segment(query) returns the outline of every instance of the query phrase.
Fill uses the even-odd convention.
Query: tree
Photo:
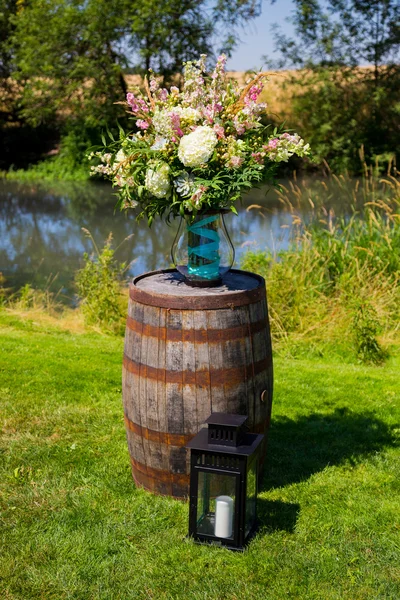
[[[16,0],[0,0],[0,127],[2,122],[6,122],[10,120],[13,107],[12,96],[12,90],[13,86],[10,78],[12,70],[11,65],[12,54],[9,40],[13,30],[12,20],[12,16],[16,11]]]
[[[237,23],[260,11],[259,0],[227,0],[231,11],[219,0],[213,3],[208,0],[112,0],[19,0],[17,13],[14,19],[15,32],[12,39],[15,73],[24,86],[22,108],[24,116],[35,124],[47,120],[72,121],[75,117],[89,126],[100,126],[114,121],[117,116],[123,116],[123,110],[114,102],[124,99],[126,88],[123,73],[128,66],[144,69],[151,67],[168,76],[180,69],[184,61],[212,51],[213,36],[221,25]]]
[[[363,144],[370,157],[400,150],[400,104],[399,100],[400,78],[399,54],[400,48],[400,4],[395,0],[295,0],[295,14],[292,21],[295,26],[296,39],[290,39],[277,32],[276,42],[283,58],[280,66],[287,64],[302,68],[302,74],[293,79],[294,87],[298,89],[293,100],[294,120],[311,143],[317,156],[329,159],[335,166],[350,167],[357,163],[358,150]]]
[[[102,0],[83,2],[79,0],[33,0],[29,2],[21,1],[14,20],[15,30],[12,40],[14,52],[14,75],[23,87],[21,114],[35,125],[45,122],[57,122],[64,123],[76,120],[88,127],[105,125],[122,111],[113,103],[123,95],[125,83],[122,74],[125,58],[118,45],[124,34],[124,24],[123,17],[127,4],[126,0],[116,0],[109,2]]]

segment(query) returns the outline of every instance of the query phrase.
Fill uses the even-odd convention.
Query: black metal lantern
[[[248,416],[214,413],[206,420],[209,429],[203,429],[186,445],[191,451],[189,535],[199,542],[215,543],[236,550],[241,550],[255,533],[257,526],[256,502],[257,498],[258,467],[258,457],[264,435],[245,432],[244,425]]]

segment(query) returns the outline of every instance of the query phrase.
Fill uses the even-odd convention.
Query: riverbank
[[[125,598],[178,600],[188,597],[199,600],[274,600],[280,598],[369,600],[373,598],[396,598],[400,595],[399,544],[400,511],[398,425],[400,417],[399,354],[381,367],[344,364],[339,360],[299,360],[275,358],[275,390],[267,469],[259,497],[261,531],[244,555],[186,541],[188,504],[156,496],[135,488],[130,472],[121,405],[121,367],[123,339],[102,334],[66,331],[0,313],[1,412],[2,418],[1,465],[2,572],[0,590],[4,598],[106,600]]]
[[[275,349],[280,355],[293,358],[330,357],[350,363],[361,362],[383,363],[400,342],[400,219],[400,181],[389,174],[378,179],[370,173],[362,179],[354,180],[332,176],[324,180],[288,180],[266,198],[262,189],[246,198],[238,217],[230,215],[228,223],[240,267],[260,274],[266,279],[271,327]],[[0,284],[0,299],[7,309],[17,315],[31,317],[47,324],[51,318],[60,325],[73,322],[78,328],[83,327],[83,313],[99,329],[123,332],[126,312],[126,295],[116,305],[107,299],[118,296],[118,289],[134,275],[157,268],[170,266],[169,252],[176,230],[157,220],[150,231],[145,222],[135,223],[133,214],[115,214],[110,225],[114,201],[111,190],[93,186],[88,190],[73,189],[68,200],[66,193],[31,187],[19,203],[12,189],[5,190],[2,218],[0,224],[4,277]],[[85,264],[87,269],[83,285],[77,286],[76,274]],[[115,236],[101,250],[112,226]],[[110,284],[116,290],[114,294],[103,293]],[[70,311],[80,303],[82,308]]]

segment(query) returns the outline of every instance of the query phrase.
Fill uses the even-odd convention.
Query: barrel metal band
[[[131,463],[134,470],[148,477],[157,481],[166,483],[171,482],[180,485],[187,485],[189,481],[189,474],[173,473],[167,471],[148,466],[137,461],[131,457]]]
[[[195,371],[174,371],[150,366],[134,360],[124,354],[123,365],[128,372],[146,379],[150,379],[162,382],[168,384],[189,385],[206,386],[214,386],[221,385],[225,387],[232,387],[241,383],[262,372],[272,364],[272,357],[265,358],[252,365],[243,365],[232,368],[212,369],[203,369]]]
[[[162,341],[181,342],[206,343],[216,343],[241,339],[260,332],[267,329],[267,322],[266,318],[256,322],[226,329],[188,329],[164,327],[160,327],[140,322],[128,316],[127,321],[127,329],[142,336],[157,338]]]
[[[135,423],[126,416],[128,415],[124,415],[125,424],[127,428],[135,434],[143,438],[153,442],[166,444],[172,446],[181,447],[185,446],[194,436],[195,434],[190,435],[178,434],[156,431],[142,426]]]
[[[154,306],[160,308],[183,310],[198,310],[233,309],[262,301],[266,296],[265,281],[261,276],[241,270],[231,269],[230,273],[248,277],[257,283],[256,287],[249,289],[226,290],[222,293],[218,292],[218,288],[213,288],[207,294],[197,295],[187,295],[187,289],[186,293],[179,295],[158,293],[154,291],[141,288],[140,285],[143,280],[160,275],[170,275],[177,278],[178,277],[176,269],[166,269],[143,274],[134,278],[129,291],[130,299],[135,302],[148,306]],[[184,285],[182,275],[182,281],[181,285]],[[191,288],[191,290],[196,290],[196,288]]]

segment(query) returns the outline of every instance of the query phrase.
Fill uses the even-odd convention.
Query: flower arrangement
[[[266,104],[257,102],[267,79],[262,72],[241,89],[236,82],[227,78],[225,73],[226,55],[220,55],[212,74],[206,72],[206,56],[202,55],[199,61],[185,63],[182,89],[173,86],[168,90],[162,87],[153,73],[144,80],[146,95],[137,90],[127,94],[126,105],[136,124],[136,132],[126,134],[120,127],[120,139],[111,141],[108,149],[90,154],[100,163],[91,167],[92,174],[100,173],[109,178],[117,188],[121,208],[141,206],[139,217],[146,216],[150,225],[155,215],[170,217],[199,211],[229,209],[236,213],[235,204],[243,192],[262,182],[273,181],[276,163],[286,161],[294,154],[301,157],[309,155],[309,146],[298,135],[271,129],[271,124],[265,124]]]

